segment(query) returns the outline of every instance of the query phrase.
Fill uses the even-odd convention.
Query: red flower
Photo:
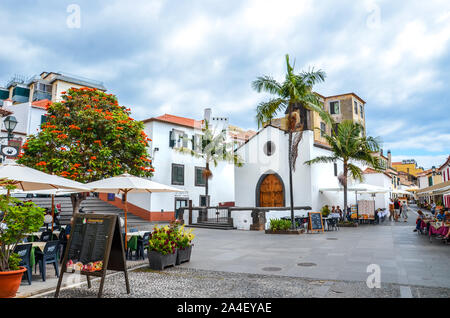
[[[90,159],[95,160],[98,158],[95,156],[91,156]]]

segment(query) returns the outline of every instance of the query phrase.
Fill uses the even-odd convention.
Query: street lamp
[[[4,121],[5,127],[8,133],[8,142],[11,138],[12,140],[13,135],[12,133],[15,128],[16,127],[18,122],[16,118],[13,116],[7,116]]]

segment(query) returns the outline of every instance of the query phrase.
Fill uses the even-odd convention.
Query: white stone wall
[[[248,210],[246,211],[233,211],[231,212],[231,216],[233,219],[233,225],[239,230],[250,230],[250,225],[251,225],[253,221],[251,216],[252,210]]]

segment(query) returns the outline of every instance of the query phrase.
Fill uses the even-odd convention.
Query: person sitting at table
[[[337,206],[336,211],[336,213],[339,213],[341,221],[343,218],[343,212],[340,208],[340,206]]]
[[[66,226],[65,231],[67,239],[69,239],[71,231],[71,227],[73,223],[73,219],[74,221],[73,217],[70,219],[70,223]]]
[[[444,209],[441,209],[439,213],[439,214],[436,215],[437,220],[442,221],[446,220],[445,219],[445,214]]]
[[[414,232],[421,231],[422,225],[423,220],[425,216],[421,210],[418,210],[418,217],[416,221],[416,227],[414,231]]]

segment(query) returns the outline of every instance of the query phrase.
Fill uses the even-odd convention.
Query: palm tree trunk
[[[289,149],[288,153],[289,157],[289,181],[290,201],[291,219],[291,223],[292,223],[291,227],[294,231],[295,227],[294,207],[293,194],[293,186],[292,167],[292,131],[289,131]]]
[[[289,104],[289,108],[288,127],[289,135],[288,146],[289,170],[289,185],[290,199],[291,221],[291,227],[293,230],[296,228],[295,223],[294,208],[293,191],[293,187],[292,166],[292,130],[293,123],[291,122],[292,120],[292,106],[293,105]]]
[[[207,162],[206,165],[206,170],[208,173],[205,179],[206,179],[205,186],[206,205],[209,206],[208,194],[209,192],[209,162]]]
[[[348,198],[347,197],[348,193],[347,195],[348,184],[347,180],[348,170],[348,165],[346,161],[344,161],[344,177],[343,181],[344,189],[344,202],[343,213],[344,217],[346,215]]]

